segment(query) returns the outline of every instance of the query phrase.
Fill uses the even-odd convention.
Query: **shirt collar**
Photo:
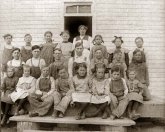
[[[51,76],[43,77],[43,75],[41,75],[40,78],[43,79],[41,78],[45,78],[49,79],[50,77]]]

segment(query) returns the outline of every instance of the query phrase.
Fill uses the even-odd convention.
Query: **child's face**
[[[14,50],[12,54],[14,59],[18,60],[20,56],[20,51],[16,50],[15,51]]]
[[[130,80],[134,80],[136,75],[134,71],[130,71],[132,72],[129,72],[129,78]]]
[[[12,77],[14,73],[12,69],[8,69],[7,71],[7,75],[8,77]]]
[[[30,75],[30,68],[24,68],[24,75],[25,77],[29,77]]]
[[[32,52],[32,54],[34,58],[38,58],[40,54],[40,49],[34,49]]]
[[[61,55],[62,55],[61,51],[55,50],[54,53],[54,58],[57,60],[61,59]]]
[[[42,69],[42,73],[43,77],[47,77],[49,74],[49,67],[46,67]]]
[[[80,67],[78,70],[78,72],[79,76],[83,77],[86,76],[86,69],[84,67]]]
[[[135,60],[140,61],[142,57],[142,56],[141,52],[137,52],[134,56]]]
[[[100,79],[104,78],[104,69],[102,68],[98,68],[96,74],[97,78]]]
[[[33,38],[29,35],[25,37],[24,40],[26,43],[31,43],[32,39]]]
[[[95,39],[96,44],[99,45],[102,43],[102,38],[99,36],[98,35]]]
[[[10,36],[6,36],[8,37],[4,37],[6,38],[4,39],[6,43],[7,44],[11,44],[12,40],[12,37]]]
[[[82,35],[82,36],[86,34],[86,29],[83,27],[82,26],[79,30],[80,35]]]
[[[103,54],[101,50],[97,50],[95,53],[96,58],[100,59],[101,58],[103,57]]]
[[[115,43],[114,43],[117,48],[120,48],[122,44],[121,40],[119,38],[115,40]]]
[[[61,78],[65,78],[69,76],[68,75],[65,69],[63,69],[59,71],[59,75]]]
[[[46,33],[48,34],[45,34],[45,38],[46,42],[51,42],[52,40],[52,35],[50,33]]]
[[[135,42],[137,47],[140,48],[144,47],[143,46],[143,42],[142,39],[137,39]]]
[[[68,41],[69,37],[70,37],[69,34],[65,33],[63,33],[62,37],[63,41]]]
[[[80,47],[76,47],[75,50],[77,55],[81,56],[83,51],[83,46],[78,46]]]
[[[122,53],[117,53],[115,56],[115,57],[117,61],[121,61],[122,55]]]
[[[120,72],[113,71],[115,72],[112,73],[112,77],[115,81],[116,80],[120,79]]]

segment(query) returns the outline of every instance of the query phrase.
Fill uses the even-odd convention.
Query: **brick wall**
[[[153,94],[158,95],[162,97],[165,95],[165,67],[164,69],[165,61],[165,15],[165,0],[85,0],[85,1],[89,2],[93,2],[93,13],[92,11],[93,19],[93,35],[97,34],[101,34],[104,38],[105,44],[108,48],[112,48],[114,46],[111,42],[114,35],[121,36],[123,37],[124,42],[123,46],[131,50],[135,48],[134,39],[138,36],[142,36],[144,39],[144,46],[148,52],[149,56],[149,65],[150,81],[151,83],[150,88]],[[84,2],[84,0],[6,0],[1,0],[0,9],[0,37],[5,33],[9,33],[13,34],[14,38],[14,43],[19,46],[23,45],[23,37],[25,33],[31,33],[33,37],[33,44],[39,44],[43,42],[43,35],[45,31],[49,30],[53,32],[54,36],[54,41],[58,42],[60,39],[59,34],[64,27],[64,21],[63,17],[64,3],[62,2]],[[3,40],[4,39],[0,38],[0,43],[3,44]]]

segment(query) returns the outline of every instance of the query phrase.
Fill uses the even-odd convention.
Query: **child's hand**
[[[47,96],[48,95],[43,95],[41,98],[42,101],[44,101],[44,100]]]
[[[72,100],[70,104],[71,107],[75,107],[75,104]]]
[[[1,95],[2,98],[4,96],[4,92],[2,92]]]

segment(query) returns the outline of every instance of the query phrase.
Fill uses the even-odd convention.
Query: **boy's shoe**
[[[79,112],[75,118],[76,120],[80,120],[81,118],[81,114]]]
[[[132,116],[132,120],[138,120],[136,119],[140,118],[140,114],[136,113]]]
[[[114,120],[116,117],[115,115],[111,115],[110,118],[110,119]]]
[[[105,111],[102,116],[102,119],[107,119],[108,117],[108,113]]]
[[[61,112],[60,111],[59,117],[62,118],[64,117],[64,114]]]
[[[56,110],[55,109],[52,115],[52,117],[57,118],[58,116],[58,111]]]
[[[81,119],[85,119],[86,117],[85,112],[83,112],[81,116]]]
[[[22,109],[18,112],[20,116],[21,115],[24,115],[25,113],[26,112]]]
[[[29,117],[35,117],[40,115],[37,113],[33,113],[29,112]]]

